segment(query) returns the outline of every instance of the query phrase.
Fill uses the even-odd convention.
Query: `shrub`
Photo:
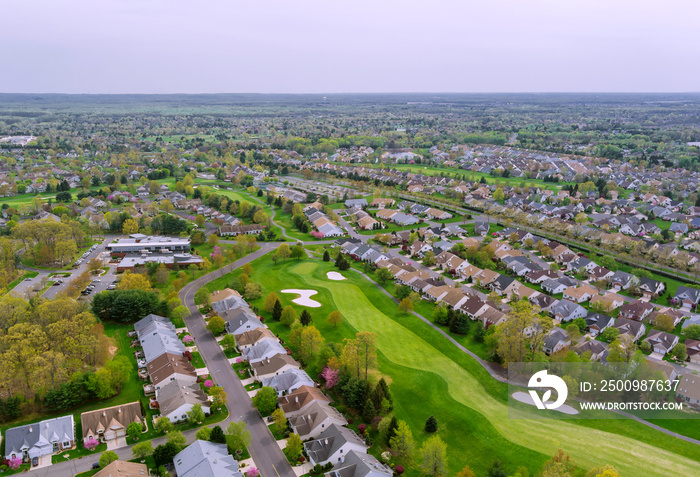
[[[99,444],[99,442],[95,439],[91,437],[84,442],[84,447],[90,451],[93,451]]]
[[[364,424],[359,424],[358,427],[358,432],[363,435],[366,430],[367,426]]]

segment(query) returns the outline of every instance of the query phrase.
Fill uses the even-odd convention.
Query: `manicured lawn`
[[[69,450],[60,454],[52,455],[52,463],[54,464],[65,461],[70,459],[81,458],[88,456],[92,456],[93,460],[98,461],[100,456],[103,452],[107,450],[107,444],[103,443],[97,446],[93,451],[90,451],[81,445],[74,449]]]
[[[206,366],[202,358],[200,353],[197,351],[193,351],[192,354],[192,359],[191,364],[196,368],[205,368]]]
[[[254,274],[250,278],[263,284],[263,297],[252,304],[260,306],[267,293],[285,288],[292,282],[297,287],[318,290],[314,299],[322,303],[322,307],[309,310],[317,326],[328,342],[340,342],[344,338],[353,336],[356,330],[371,330],[378,334],[379,371],[390,378],[397,417],[407,420],[419,442],[427,438],[422,429],[428,415],[435,414],[440,426],[439,434],[448,445],[450,460],[450,474],[455,474],[467,463],[480,475],[497,458],[504,461],[508,470],[513,471],[520,465],[527,465],[533,473],[560,447],[585,469],[611,462],[623,475],[650,475],[654,469],[664,469],[656,475],[686,475],[694,472],[700,460],[700,448],[655,431],[631,421],[585,421],[576,423],[552,420],[535,422],[507,418],[507,387],[490,377],[478,363],[452,345],[444,337],[414,316],[399,313],[394,303],[379,290],[354,272],[346,272],[347,280],[340,282],[328,280],[325,273],[333,269],[332,264],[309,260],[273,265],[269,258],[264,257],[253,263]],[[339,308],[345,321],[336,328],[326,324],[327,313]],[[278,323],[270,323],[271,328],[285,339],[289,330]],[[293,296],[280,294],[282,305],[288,305]],[[293,305],[299,313],[303,307]]]

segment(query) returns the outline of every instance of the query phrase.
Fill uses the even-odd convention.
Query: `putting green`
[[[644,476],[696,475],[700,464],[686,457],[624,436],[556,420],[522,420],[508,419],[507,405],[492,398],[475,377],[421,337],[394,321],[375,306],[381,304],[371,302],[357,285],[352,284],[354,271],[346,282],[334,282],[314,277],[314,273],[320,264],[306,261],[289,267],[289,271],[297,276],[311,288],[328,290],[345,319],[356,329],[376,331],[378,348],[385,357],[394,364],[436,374],[445,381],[451,398],[485,417],[503,437],[517,445],[551,456],[560,448],[569,454],[582,468],[589,468],[608,463],[613,465],[623,476]]]

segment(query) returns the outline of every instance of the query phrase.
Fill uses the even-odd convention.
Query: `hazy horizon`
[[[439,0],[427,8],[423,2],[385,0],[380,3],[363,0],[345,3],[308,0],[295,3],[279,0],[264,2],[215,0],[198,3],[176,0],[37,1],[7,0],[3,4],[4,23],[0,33],[0,48],[5,70],[0,77],[1,93],[53,94],[429,94],[608,93],[690,93],[699,91],[700,43],[697,38],[700,3],[684,0],[656,1],[557,0],[496,0],[489,3]]]

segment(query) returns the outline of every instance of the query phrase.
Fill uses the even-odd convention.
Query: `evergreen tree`
[[[328,262],[330,261],[330,256],[328,251],[326,250],[325,252],[324,250],[323,261]]]
[[[218,425],[213,428],[209,439],[211,442],[225,444],[226,440],[225,435],[223,429],[219,426]]]
[[[398,422],[395,416],[392,416],[392,417],[387,433],[387,442],[391,441],[390,440],[396,436],[397,428],[398,430]]]
[[[427,420],[425,426],[425,431],[429,433],[433,433],[437,431],[438,427],[438,424],[436,419],[432,414]]]
[[[384,398],[388,400],[389,402],[393,403],[393,399],[387,383],[386,382],[384,378],[381,378],[377,386],[381,386]]]
[[[282,314],[283,308],[279,299],[277,299],[274,304],[273,307],[272,312],[272,316],[274,321],[280,321],[280,319]]]
[[[364,422],[370,423],[377,414],[376,409],[371,399],[367,399],[364,406],[363,410],[362,415]]]
[[[307,310],[303,310],[300,316],[300,322],[303,326],[307,326],[311,324],[312,322],[312,318],[310,314]]]
[[[469,330],[469,322],[467,316],[461,313],[457,313],[453,318],[450,324],[449,328],[450,332],[457,334],[464,335],[468,334]]]

